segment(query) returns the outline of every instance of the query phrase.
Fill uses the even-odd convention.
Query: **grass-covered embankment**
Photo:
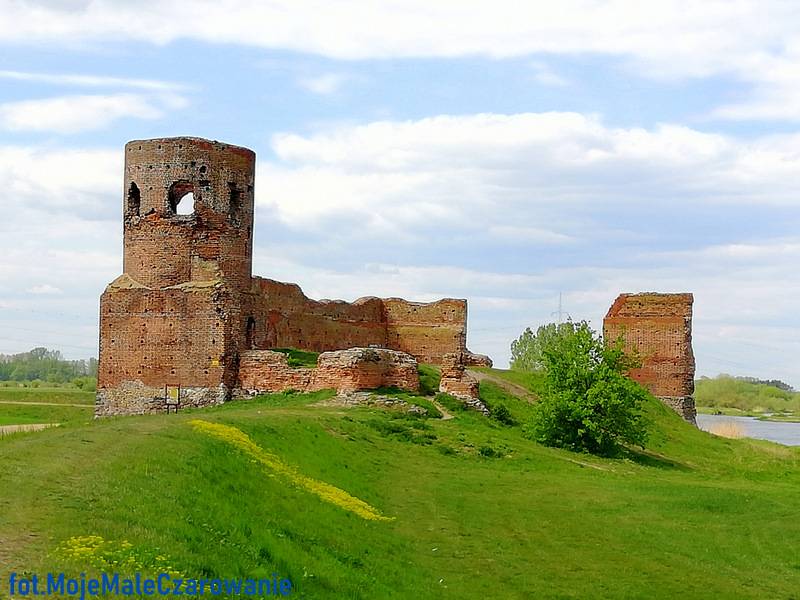
[[[384,409],[311,406],[329,393],[275,395],[230,403],[219,408],[168,415],[108,419],[0,439],[0,578],[12,569],[32,571],[102,569],[110,559],[144,570],[170,569],[189,576],[268,577],[274,572],[292,579],[299,598],[348,598],[791,598],[800,590],[800,565],[795,548],[800,531],[796,515],[800,490],[800,453],[768,442],[719,439],[691,427],[656,400],[647,406],[653,430],[646,451],[620,459],[602,459],[538,446],[523,435],[530,405],[491,382],[482,382],[482,393],[490,409],[502,404],[518,425],[509,425],[466,411],[455,411],[448,421]],[[330,498],[356,498],[390,520],[364,518]],[[196,420],[225,427],[197,427]],[[207,431],[231,432],[228,440]]]

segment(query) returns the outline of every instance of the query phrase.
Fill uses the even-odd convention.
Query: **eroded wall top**
[[[693,295],[688,293],[674,294],[653,293],[621,294],[610,308],[604,320],[604,337],[610,343],[621,337],[626,351],[637,351],[642,362],[641,368],[633,370],[630,375],[657,396],[664,398],[675,398],[688,397],[693,395],[695,364],[692,346],[692,315]]]
[[[147,287],[161,288],[193,281],[224,280],[235,287],[248,288],[251,270],[255,154],[246,148],[190,137],[131,141],[125,146],[124,211],[124,273]]]

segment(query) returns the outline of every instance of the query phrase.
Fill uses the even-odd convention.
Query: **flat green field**
[[[653,434],[646,450],[618,459],[602,459],[543,447],[525,439],[523,429],[531,405],[486,381],[481,392],[492,407],[504,403],[521,425],[507,426],[447,404],[454,419],[413,416],[399,410],[313,405],[331,394],[275,395],[174,415],[67,421],[64,427],[0,438],[0,595],[9,571],[89,573],[109,569],[177,572],[189,577],[289,577],[293,583],[296,598],[391,598],[797,598],[800,594],[800,518],[800,451],[762,441],[718,439],[687,424],[655,400],[648,407]]]
[[[85,392],[77,390],[58,388],[0,388],[0,426],[37,423],[56,423],[79,422],[88,423],[93,415],[94,392]]]
[[[20,388],[0,387],[0,403],[7,402],[32,402],[62,404],[70,404],[93,405],[95,400],[95,392],[83,391],[78,389],[62,388]]]

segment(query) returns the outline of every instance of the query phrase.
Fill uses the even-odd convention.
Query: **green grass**
[[[489,374],[504,379],[525,389],[534,394],[538,394],[544,382],[544,372],[532,372],[516,370],[511,370],[483,367],[471,367],[470,369]]]
[[[420,383],[420,394],[424,396],[433,396],[437,394],[439,389],[441,374],[439,369],[437,366],[425,364],[420,364],[418,367],[418,371]]]
[[[48,423],[89,422],[93,417],[93,407],[51,406],[25,405],[6,405],[0,404],[0,425],[26,424],[33,423]]]
[[[318,352],[305,351],[292,348],[274,348],[273,351],[282,353],[287,355],[287,360],[290,367],[309,367],[313,368],[317,366],[317,360],[319,356]]]
[[[522,428],[530,405],[485,381],[480,392],[491,409],[503,403],[521,424],[509,426],[468,411],[455,412],[452,420],[409,416],[395,410],[311,406],[331,393],[273,395],[180,414],[69,422],[61,428],[0,438],[0,578],[12,571],[93,571],[88,563],[68,559],[54,549],[72,536],[98,535],[116,545],[129,540],[132,554],[147,572],[158,554],[187,576],[269,577],[273,573],[290,577],[300,598],[323,598],[793,598],[800,588],[800,562],[796,550],[800,522],[796,517],[800,487],[800,451],[764,442],[720,439],[693,428],[656,400],[646,407],[653,427],[647,450],[612,461],[543,447],[526,440]],[[229,445],[195,430],[188,421],[199,418],[240,428],[258,445],[306,476],[335,485],[395,519],[389,522],[367,521],[287,482]]]
[[[95,392],[64,388],[0,388],[0,403],[5,402],[40,402],[60,404],[79,404],[91,406],[95,403]]]
[[[0,388],[0,425],[11,425],[37,423],[51,423],[88,422],[93,416],[95,394],[74,389],[54,388]],[[82,406],[69,406],[77,404]],[[46,403],[42,405],[37,403]]]

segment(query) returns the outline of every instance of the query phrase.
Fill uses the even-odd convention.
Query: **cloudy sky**
[[[600,327],[603,314],[619,292],[655,291],[695,293],[694,344],[699,375],[727,373],[782,379],[800,387],[800,7],[781,1],[548,2],[474,1],[157,0],[1,0],[0,16],[0,352],[20,352],[38,344],[60,349],[71,358],[96,354],[98,296],[121,271],[122,148],[129,139],[191,134],[248,146],[258,153],[255,274],[300,283],[310,297],[354,299],[364,295],[400,296],[423,301],[451,295],[470,299],[469,346],[507,365],[509,342],[523,330],[553,320],[561,293],[564,312]]]

